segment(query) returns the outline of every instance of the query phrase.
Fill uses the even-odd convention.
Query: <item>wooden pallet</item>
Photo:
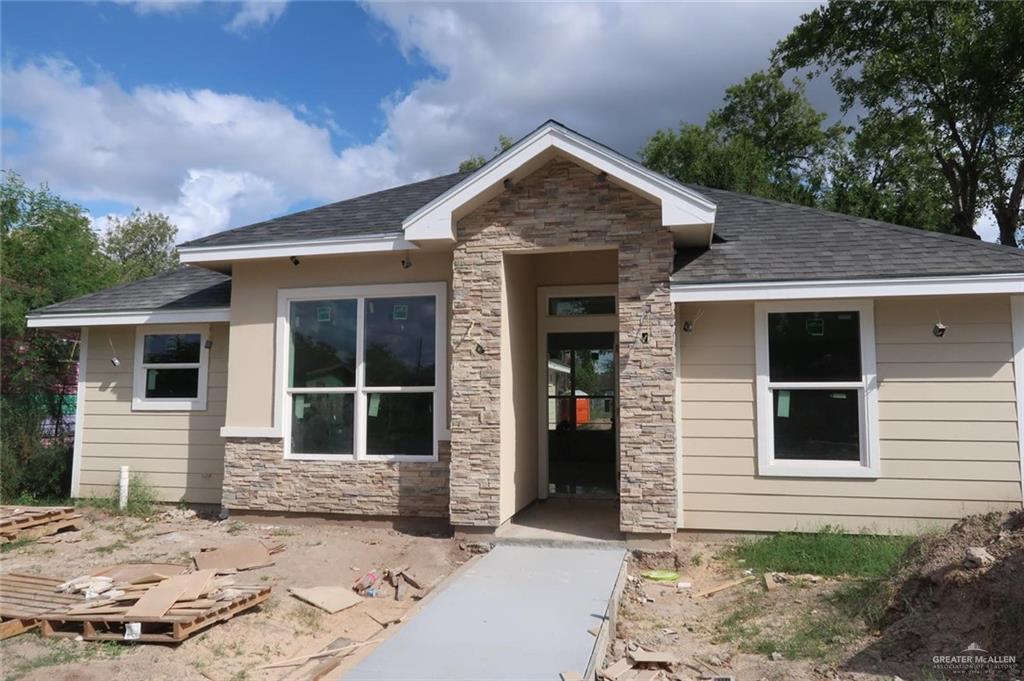
[[[199,601],[200,607],[188,607],[189,603],[176,603],[165,615],[157,617],[126,618],[124,613],[82,612],[76,615],[65,612],[53,612],[40,617],[42,631],[45,636],[82,637],[86,640],[131,640],[156,643],[178,643],[200,631],[219,622],[227,620],[267,600],[272,592],[270,587],[252,587],[234,586],[233,590],[242,591],[240,595],[230,600],[218,601],[211,605]],[[142,626],[140,636],[129,639],[125,638],[126,624],[136,622]]]
[[[82,515],[72,507],[28,507],[0,506],[0,543],[19,540],[33,540],[54,534],[64,529],[82,529]]]
[[[55,590],[62,580],[32,575],[16,574],[0,575],[0,640],[26,632],[39,626],[39,616],[56,611],[61,611],[85,602],[83,596],[58,593]]]

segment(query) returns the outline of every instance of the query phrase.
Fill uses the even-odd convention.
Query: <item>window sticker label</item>
[[[810,336],[819,337],[824,336],[825,331],[824,328],[824,318],[813,318],[805,320],[805,331]]]
[[[327,323],[331,322],[332,317],[331,310],[330,306],[321,306],[317,308],[317,318],[318,322],[323,323]]]
[[[392,319],[396,321],[404,321],[408,319],[408,304],[394,304],[392,311]]]
[[[377,417],[379,414],[380,401],[381,395],[379,394],[372,394],[369,396],[368,407],[368,415],[371,417]]]
[[[786,390],[780,390],[778,394],[778,405],[777,409],[779,418],[789,418],[790,414],[790,391]]]
[[[149,370],[147,373],[147,390],[152,391],[156,389],[157,376],[157,372],[153,370]]]
[[[294,406],[295,418],[299,419],[303,418],[305,410],[305,397],[302,395],[294,395]]]

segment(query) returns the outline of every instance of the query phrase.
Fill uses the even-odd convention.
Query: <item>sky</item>
[[[632,157],[655,130],[703,120],[720,102],[726,87],[767,66],[771,49],[815,3],[467,3],[204,2],[123,0],[119,2],[0,2],[2,165],[34,184],[44,182],[62,196],[86,206],[99,230],[108,214],[123,215],[135,208],[166,213],[179,228],[179,242],[298,210],[453,171],[470,154],[490,155],[500,134],[518,138],[551,117]],[[814,104],[838,116],[837,102],[826,82],[815,82],[808,92]]]

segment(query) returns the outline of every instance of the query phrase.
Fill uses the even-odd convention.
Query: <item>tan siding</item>
[[[91,329],[86,377],[85,412],[80,487],[81,496],[113,494],[121,465],[127,465],[154,487],[161,500],[220,504],[224,453],[224,445],[218,431],[224,423],[227,371],[228,330],[226,324],[210,324],[212,345],[209,364],[207,410],[191,412],[155,411],[132,411],[132,386],[135,327],[95,327]],[[120,367],[113,367],[110,361],[112,353],[120,359]]]
[[[757,477],[753,303],[686,304],[677,307],[677,320],[697,319],[692,334],[680,333],[680,374],[683,525],[690,529],[757,531],[818,528],[831,523],[851,530],[914,531],[948,523],[966,514],[1020,507],[1021,495],[1009,302],[1007,296],[961,296],[955,297],[879,300],[874,303],[879,384],[879,428],[881,439],[881,476],[878,480],[773,478]],[[948,328],[945,338],[936,338],[930,331],[939,317]]]

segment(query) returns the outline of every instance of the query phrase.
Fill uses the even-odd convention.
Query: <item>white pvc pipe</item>
[[[123,510],[126,508],[128,500],[129,482],[129,466],[125,465],[120,466],[119,493],[119,509]]]

